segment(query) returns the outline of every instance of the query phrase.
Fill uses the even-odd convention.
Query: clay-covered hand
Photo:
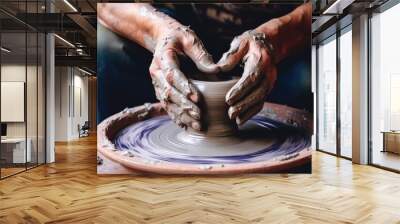
[[[238,63],[242,62],[244,65],[244,70],[241,78],[228,92],[226,96],[226,101],[229,106],[228,114],[231,119],[235,119],[236,123],[240,125],[248,120],[262,109],[265,97],[272,89],[276,80],[277,73],[273,55],[273,49],[264,33],[258,32],[251,30],[243,33],[242,35],[235,37],[231,43],[230,49],[225,53],[217,64],[218,64],[222,71],[228,71],[234,68]]]
[[[149,70],[151,75],[157,96],[172,119],[180,126],[191,127],[198,130],[201,128],[200,121],[200,109],[196,104],[199,100],[199,94],[180,69],[177,55],[181,54],[187,56],[195,63],[198,69],[204,73],[217,73],[219,69],[205,49],[202,43],[193,31],[188,27],[184,26],[174,19],[147,3],[129,3],[123,4],[103,3],[99,3],[98,8],[98,19],[101,24],[114,32],[139,44],[153,53],[154,57]]]
[[[213,62],[212,58],[205,49],[202,43],[195,33],[188,27],[181,25],[177,21],[173,20],[163,25],[163,30],[159,34],[156,40],[157,42],[154,49],[154,57],[150,67],[150,71],[157,98],[162,104],[164,108],[175,123],[182,127],[191,127],[199,131],[201,128],[200,118],[201,112],[197,104],[200,97],[198,91],[181,71],[178,59],[178,55],[186,55],[194,62],[199,70],[203,72],[212,74],[219,71],[218,66]]]

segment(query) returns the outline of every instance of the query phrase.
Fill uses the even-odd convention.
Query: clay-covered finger
[[[187,112],[177,105],[173,103],[167,103],[166,106],[166,110],[171,119],[178,125],[181,127],[190,127],[196,130],[201,130],[201,125],[199,121],[190,116]]]
[[[195,103],[199,103],[199,93],[195,86],[191,83],[179,69],[168,69],[164,72],[166,73],[166,78],[169,84],[176,88],[179,92]]]
[[[198,106],[188,99],[174,88],[175,87],[170,86],[166,91],[164,94],[168,95],[166,97],[169,101],[174,103],[180,107],[184,110],[188,112],[194,119],[200,119],[200,110]]]
[[[165,72],[160,69],[155,69],[158,68],[156,63],[152,63],[151,72],[152,82],[156,91],[156,96],[159,101],[164,102],[172,102],[176,104],[184,109],[188,111],[191,116],[196,119],[200,119],[200,110],[197,105],[190,101],[187,97],[182,94],[174,87],[170,85],[166,78]]]
[[[149,70],[152,81],[153,86],[155,91],[156,98],[162,103],[163,100],[161,96],[161,87],[159,79],[161,78],[161,74],[162,74],[157,62],[156,61],[154,58],[150,66]]]
[[[255,88],[251,93],[241,100],[235,104],[231,106],[228,110],[228,114],[230,118],[231,119],[235,119],[241,112],[246,111],[250,108],[253,107],[261,102],[263,102],[265,97],[268,90],[269,82],[269,81],[266,77],[261,81],[260,85]]]
[[[213,74],[218,73],[219,69],[219,68],[214,62],[211,56],[207,51],[204,46],[201,40],[196,36],[192,30],[188,29],[187,29],[184,37],[183,40],[183,50],[186,55],[195,63],[197,68],[201,71],[205,73]]]
[[[231,41],[230,49],[226,52],[225,52],[221,58],[218,63],[217,63],[221,70],[225,72],[230,70],[234,68],[242,59],[247,52],[248,48],[248,42],[241,36],[237,37],[236,36],[232,42]]]
[[[161,93],[161,89],[157,87],[154,87],[156,97],[160,102],[163,106],[163,107],[165,106],[165,102],[163,98],[162,100]]]
[[[157,70],[153,76],[153,80],[156,91],[156,95],[160,101],[165,102],[170,102],[174,103],[180,107],[193,117],[195,119],[199,120],[200,118],[200,110],[198,106],[192,102],[185,96],[175,89],[175,87],[171,86],[168,82],[163,74],[163,71],[159,70]]]
[[[166,76],[167,81],[173,86],[180,92],[194,102],[197,103],[199,99],[199,94],[197,90],[182,72],[179,68],[179,61],[177,56],[177,52],[173,49],[169,48],[163,48],[159,51],[163,51],[159,54],[160,59],[158,61],[160,62],[160,66]]]
[[[242,125],[243,124],[251,118],[262,110],[264,103],[265,102],[259,102],[259,103],[250,108],[246,111],[245,111],[237,116],[235,120],[238,125]]]
[[[236,103],[246,95],[256,86],[257,86],[262,79],[263,73],[262,75],[263,69],[262,56],[261,52],[253,52],[255,53],[250,53],[246,55],[245,59],[245,63],[244,70],[243,74],[239,81],[230,89],[226,95],[226,101],[228,105],[232,105]]]
[[[155,91],[156,97],[161,103],[167,99],[163,98],[162,93],[161,95],[164,86],[163,86],[161,81],[160,79],[162,78],[162,74],[161,70],[159,70],[155,69],[155,66],[151,66],[150,68],[150,72],[153,86]]]
[[[193,85],[181,71],[179,68],[179,63],[178,58],[175,51],[171,50],[165,50],[161,55],[161,61],[160,59],[161,68],[163,71],[169,84],[173,86],[181,93],[187,97],[194,102],[197,103],[199,99],[199,94],[197,90]]]

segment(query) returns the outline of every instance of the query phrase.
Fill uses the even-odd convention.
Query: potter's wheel
[[[268,107],[244,125],[240,127],[236,135],[223,137],[206,137],[189,134],[172,122],[169,117],[160,113],[151,115],[145,119],[122,126],[123,120],[127,121],[128,113],[117,115],[110,121],[103,123],[104,129],[100,128],[99,136],[100,140],[99,151],[107,157],[128,167],[148,172],[172,174],[213,174],[253,172],[273,172],[294,167],[310,161],[310,136],[307,127],[309,117],[300,115],[289,110],[292,120],[299,117],[303,118],[303,126],[299,121],[295,125],[282,122],[282,114],[278,114]],[[117,131],[109,127],[113,123],[121,122]],[[288,113],[287,107],[277,105],[275,109],[284,109],[285,113]],[[111,135],[105,132],[113,130]],[[101,136],[102,130],[106,136]]]

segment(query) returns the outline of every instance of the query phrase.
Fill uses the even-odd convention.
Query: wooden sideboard
[[[390,152],[398,154],[400,154],[400,131],[385,131],[387,132],[382,132],[383,134],[383,152]]]

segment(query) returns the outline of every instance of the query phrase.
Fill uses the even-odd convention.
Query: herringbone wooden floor
[[[295,223],[371,223],[375,224],[400,223],[400,175],[375,168],[366,166],[353,165],[348,161],[317,152],[313,156],[313,175],[307,175],[261,175],[221,177],[142,177],[120,176],[97,176],[96,171],[96,144],[94,136],[80,141],[57,145],[57,162],[51,165],[43,166],[4,180],[0,182],[0,223],[146,223]]]

